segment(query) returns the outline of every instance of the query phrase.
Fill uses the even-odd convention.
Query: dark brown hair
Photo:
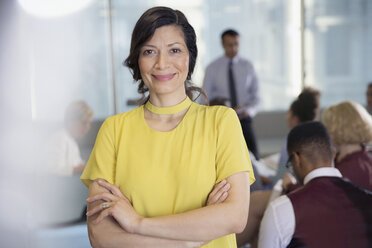
[[[169,25],[174,25],[178,27],[182,30],[187,48],[189,52],[189,65],[187,78],[185,82],[185,86],[186,94],[194,101],[193,92],[196,91],[202,94],[206,97],[204,91],[200,88],[192,85],[191,81],[191,76],[194,70],[197,56],[196,34],[192,26],[191,26],[182,12],[166,7],[154,7],[149,9],[140,17],[135,26],[132,34],[130,51],[129,55],[123,64],[129,68],[135,81],[140,81],[138,87],[138,93],[142,94],[142,98],[138,101],[142,103],[148,100],[144,94],[149,91],[142,79],[138,62],[140,51],[145,42],[152,38],[157,28]]]
[[[308,87],[303,89],[303,90],[298,97],[290,106],[290,110],[295,117],[296,115],[301,123],[308,121],[312,121],[316,118],[318,109],[319,109],[320,91],[317,90],[309,87]]]

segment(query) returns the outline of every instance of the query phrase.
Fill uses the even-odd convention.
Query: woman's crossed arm
[[[136,213],[130,202],[120,191],[117,187],[104,181],[96,181],[91,184],[88,202],[88,222],[89,234],[91,241],[93,247],[120,247],[124,244],[134,247],[198,247],[214,239],[233,233],[238,233],[243,230],[247,222],[249,202],[249,178],[247,172],[239,172],[230,176],[223,182],[217,185],[211,193],[208,199],[209,206],[179,214],[149,218],[144,218]],[[107,202],[110,207],[106,209],[102,209],[102,202]]]

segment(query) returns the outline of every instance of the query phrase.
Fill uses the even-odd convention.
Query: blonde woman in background
[[[372,190],[372,159],[366,148],[366,144],[372,142],[372,118],[368,113],[364,107],[357,103],[349,101],[345,101],[325,109],[322,115],[322,120],[327,128],[331,138],[337,151],[335,161],[335,167],[339,169],[342,175],[358,185],[369,190]]]
[[[65,111],[64,122],[64,127],[55,133],[50,139],[47,146],[47,164],[48,168],[53,174],[69,176],[75,174],[81,173],[85,169],[85,164],[81,157],[79,148],[76,139],[81,138],[89,131],[93,116],[93,111],[85,101],[74,101],[69,104]]]

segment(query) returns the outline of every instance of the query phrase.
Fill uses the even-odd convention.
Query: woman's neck
[[[182,93],[177,95],[172,94],[166,95],[167,94],[162,95],[154,94],[150,94],[150,96],[149,100],[154,106],[161,107],[170,107],[176,105],[185,100],[187,96],[186,93]]]
[[[173,95],[158,95],[150,93],[149,104],[147,102],[145,109],[145,119],[154,119],[166,121],[181,120],[186,113],[189,107],[187,100],[187,96],[186,93],[177,95],[171,94]],[[179,108],[185,107],[183,110]],[[147,106],[152,105],[154,106]]]
[[[346,144],[348,145],[344,145],[338,146],[338,151],[337,162],[341,161],[344,158],[348,155],[358,151],[360,151],[362,150],[362,146],[359,144]]]

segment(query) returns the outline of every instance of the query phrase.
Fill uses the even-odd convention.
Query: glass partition
[[[61,16],[39,16],[25,12],[23,16],[24,33],[28,39],[29,54],[24,55],[30,66],[30,74],[32,117],[33,121],[62,121],[64,110],[69,102],[81,99],[86,101],[94,110],[96,119],[104,118],[114,113],[112,98],[113,94],[109,37],[109,22],[106,14],[107,1],[97,0],[91,2],[81,10]]]
[[[322,91],[322,106],[325,107],[346,100],[350,100],[365,104],[365,94],[368,82],[372,81],[371,59],[372,53],[372,2],[367,0],[306,0],[305,3],[305,51],[306,85],[314,86]]]
[[[115,0],[94,0],[78,11],[60,17],[39,17],[28,14],[24,19],[25,32],[29,42],[29,53],[24,56],[30,68],[30,75],[32,116],[34,120],[61,120],[64,108],[71,100],[84,99],[94,108],[96,119],[103,119],[112,114],[127,111],[133,108],[129,103],[138,96],[130,71],[121,64],[128,55],[132,30],[139,16],[148,8],[158,5],[163,5],[182,10],[197,31],[199,54],[193,82],[201,87],[206,66],[213,60],[223,54],[220,37],[221,32],[227,28],[236,28],[241,34],[240,55],[251,60],[256,69],[260,84],[260,92],[262,100],[261,111],[269,111],[286,110],[290,103],[305,85],[316,87],[323,92],[322,105],[325,106],[345,99],[354,100],[364,104],[364,93],[367,82],[371,80],[372,75],[370,58],[372,54],[372,2],[364,0],[304,0],[305,5],[301,13],[301,1],[293,0],[237,0],[233,1],[213,0],[172,1],[168,0],[150,1],[146,0],[132,2]],[[301,14],[305,16],[304,37],[301,32]],[[303,81],[301,73],[303,68],[306,73]],[[305,53],[300,52],[303,44]]]
[[[214,59],[223,54],[221,43],[220,35],[224,29],[233,28],[239,32],[241,37],[240,46],[240,56],[247,58],[252,62],[256,70],[260,85],[260,92],[262,100],[261,107],[261,111],[286,110],[290,102],[298,93],[302,89],[300,67],[301,67],[300,34],[300,1],[266,0],[259,1],[251,0],[228,1],[218,0],[209,0],[205,2],[206,12],[206,19],[207,26],[204,31],[205,47],[205,57],[202,58],[204,67]]]

